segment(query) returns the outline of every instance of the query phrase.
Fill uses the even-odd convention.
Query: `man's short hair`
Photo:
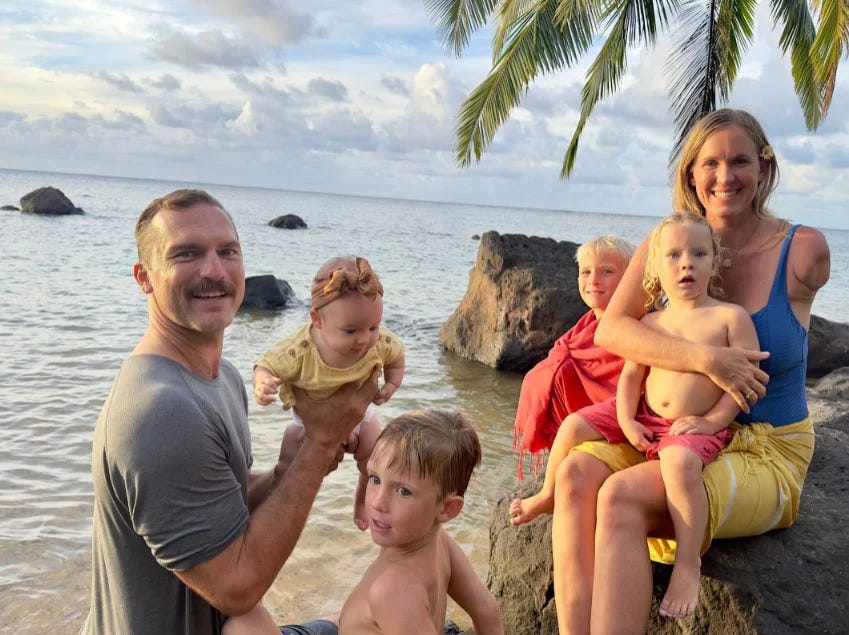
[[[220,208],[230,221],[236,232],[235,224],[231,216],[219,201],[201,189],[179,189],[159,198],[154,199],[143,211],[136,221],[134,234],[137,246],[138,258],[141,263],[147,265],[150,257],[150,224],[154,217],[161,211],[166,209],[175,210],[184,210],[198,204],[206,204]]]
[[[378,453],[388,457],[388,465],[401,471],[414,473],[433,482],[441,500],[452,493],[463,497],[474,468],[481,462],[481,447],[477,434],[464,415],[456,411],[421,410],[405,413],[392,420],[382,432],[375,444],[372,454]]]

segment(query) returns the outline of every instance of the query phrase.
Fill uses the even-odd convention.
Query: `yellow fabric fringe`
[[[797,517],[802,486],[814,451],[815,437],[811,416],[799,422],[775,428],[768,423],[730,424],[734,435],[731,442],[704,471],[703,475],[708,498],[709,518],[701,553],[705,553],[713,538],[728,538],[758,535],[774,529],[791,526]],[[572,450],[589,452],[615,472],[645,461],[643,454],[626,444],[611,445],[601,440],[581,444]],[[651,560],[671,565],[675,558],[675,540],[648,538],[648,544]]]

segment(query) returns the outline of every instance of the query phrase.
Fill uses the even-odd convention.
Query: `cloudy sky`
[[[576,121],[586,63],[571,71],[539,79],[479,163],[461,171],[453,161],[453,128],[459,103],[489,70],[489,31],[480,32],[460,60],[442,50],[421,0],[313,0],[307,3],[278,0],[7,0],[0,9],[0,141],[0,167],[244,185],[391,197],[621,213],[665,214],[670,206],[665,164],[673,139],[663,70],[669,44],[661,41],[654,52],[633,54],[623,90],[598,107],[585,131],[575,173],[569,182],[558,180],[561,161]],[[768,9],[762,2],[755,41],[745,58],[730,105],[751,110],[763,123],[779,157],[783,179],[772,209],[780,215],[830,227],[849,227],[845,209],[849,191],[849,65],[842,71],[828,120],[815,135],[806,132],[790,78],[788,62],[780,56]]]

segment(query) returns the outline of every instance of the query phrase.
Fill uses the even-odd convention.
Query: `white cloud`
[[[183,30],[164,34],[151,45],[150,56],[154,59],[173,63],[193,71],[199,71],[214,67],[237,70],[261,66],[263,60],[251,40],[240,35],[228,35],[219,30],[212,29],[193,34]]]
[[[237,3],[230,0],[193,0],[198,5],[207,6],[215,13],[243,27],[249,32],[258,36],[266,45],[275,47],[299,42],[307,36],[322,33],[316,27],[313,16],[296,10],[283,0],[241,0]]]
[[[113,0],[83,0],[73,3],[31,0],[0,12],[0,72],[5,83],[0,119],[4,142],[0,150],[2,166],[265,185],[392,196],[617,212],[665,213],[670,205],[665,164],[675,136],[667,94],[665,62],[671,43],[662,39],[654,51],[632,53],[621,91],[598,104],[583,134],[574,175],[569,182],[559,181],[560,164],[578,119],[581,89],[591,55],[573,69],[538,78],[480,161],[460,171],[453,157],[459,104],[490,70],[489,32],[477,33],[459,61],[442,52],[421,0],[295,3],[291,0]],[[775,207],[794,205],[842,211],[849,192],[849,83],[840,74],[830,116],[814,135],[805,130],[786,59],[779,54],[767,4],[759,8],[756,39],[745,59],[730,105],[751,110],[763,123],[781,161],[782,179]]]
[[[100,71],[94,76],[121,91],[135,93],[143,93],[144,89],[131,79],[125,73],[114,74],[104,71]]]

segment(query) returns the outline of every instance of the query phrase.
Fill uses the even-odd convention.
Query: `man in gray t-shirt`
[[[223,336],[244,296],[244,272],[239,241],[232,220],[216,200],[200,190],[180,190],[152,202],[137,220],[135,235],[140,257],[133,274],[148,302],[148,328],[129,358],[124,362],[96,423],[91,468],[95,492],[91,607],[83,633],[219,633],[227,615],[246,613],[261,599],[294,548],[324,475],[339,462],[341,445],[358,422],[377,390],[374,378],[359,389],[349,385],[322,403],[298,395],[298,410],[305,424],[305,440],[288,470],[281,463],[265,473],[253,472],[245,384],[237,370],[222,357]]]

